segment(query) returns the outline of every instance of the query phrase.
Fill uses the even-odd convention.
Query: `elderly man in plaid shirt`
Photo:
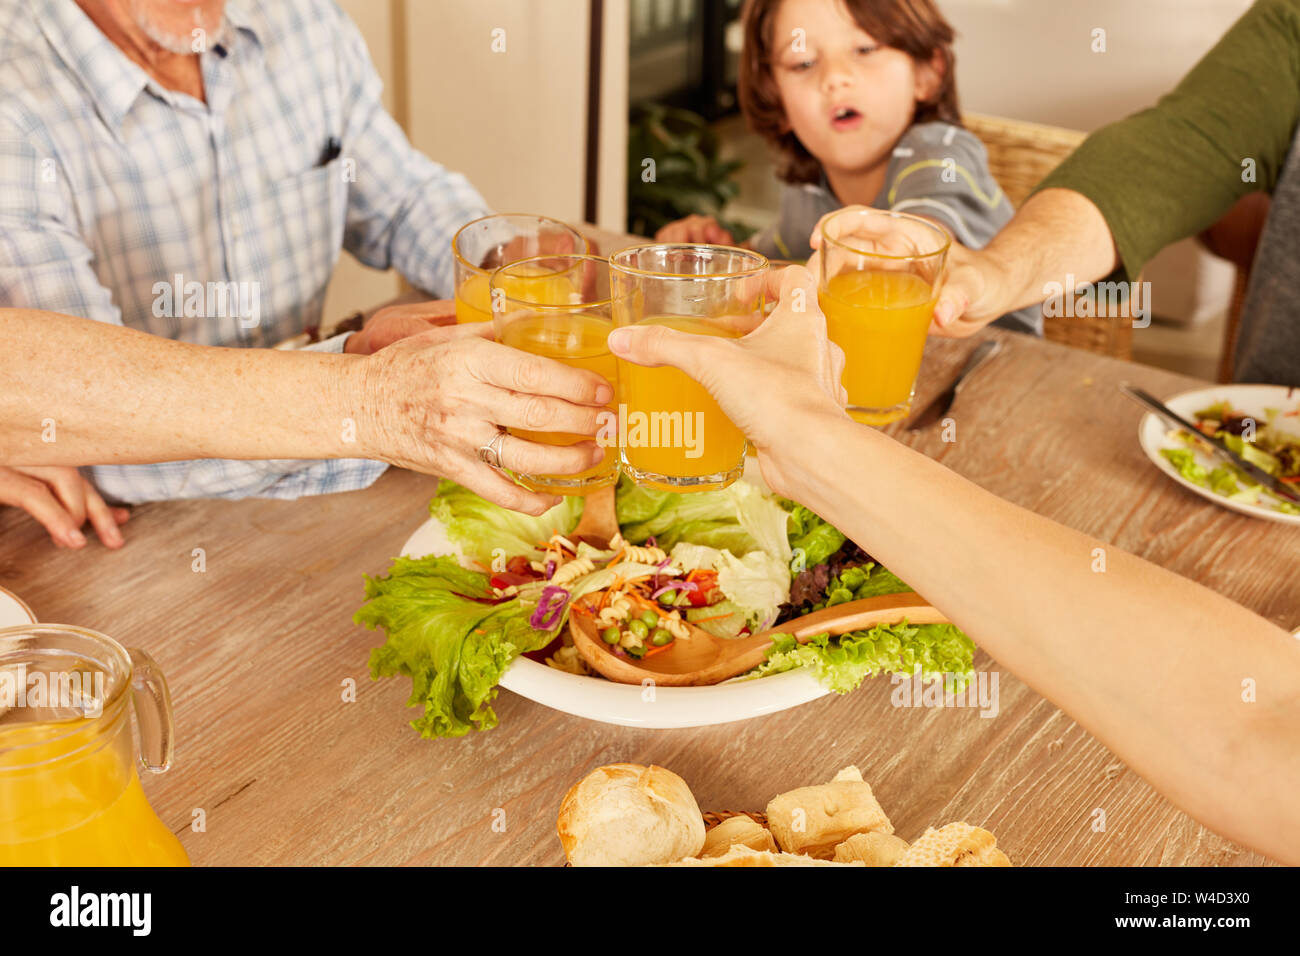
[[[395,267],[416,287],[443,299],[452,294],[451,236],[460,225],[489,211],[469,181],[415,151],[380,102],[381,84],[357,29],[331,0],[0,0],[0,306],[55,311],[201,345],[262,349],[320,323],[324,291],[343,248],[374,268]],[[101,497],[126,502],[197,496],[293,496],[365,487],[387,467],[383,462],[341,458],[330,460],[197,460],[84,468],[90,482],[0,467],[0,489],[44,483],[73,518],[88,516],[106,543],[118,547],[125,511],[107,509]],[[462,363],[495,363],[495,379],[510,384],[515,353],[484,352],[465,329],[438,329],[449,310],[434,304],[427,309],[381,311],[359,334],[337,336],[310,347],[321,352],[368,353],[404,336],[423,331],[432,348],[467,351]],[[518,393],[502,387],[470,416],[448,398],[449,411],[430,408],[424,418],[444,424],[429,440],[448,443],[465,459],[490,442],[520,403]],[[497,462],[538,460],[533,444],[511,436],[496,446]],[[484,493],[533,510],[541,505],[492,482],[501,477],[476,475]],[[577,471],[589,464],[585,448],[547,462],[543,470]],[[540,393],[573,396],[574,387],[531,376]],[[70,531],[55,540],[76,548],[85,538]]]

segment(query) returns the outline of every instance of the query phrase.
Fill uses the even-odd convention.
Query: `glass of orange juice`
[[[672,367],[648,368],[619,360],[618,364],[619,424],[622,470],[638,483],[664,490],[680,492],[720,489],[735,481],[743,471],[746,440],[702,385]],[[700,335],[739,337],[754,329],[764,318],[763,282],[769,261],[757,253],[731,247],[696,244],[652,244],[632,247],[610,256],[615,325],[660,325]]]
[[[496,338],[502,344],[599,374],[615,386],[617,376],[615,361],[607,342],[613,311],[610,289],[608,259],[583,254],[529,257],[502,267],[492,274],[489,287]],[[618,475],[617,444],[615,432],[616,412],[610,407],[607,426],[602,429],[605,458],[592,468],[574,475],[514,475],[517,480],[531,490],[560,495],[580,495],[614,482]],[[591,440],[591,436],[552,432],[536,432],[514,428],[509,433],[541,444],[568,445]]]
[[[467,223],[453,236],[452,247],[455,269],[455,309],[458,324],[492,320],[489,296],[489,282],[492,272],[501,266],[526,258],[549,254],[587,254],[593,251],[585,238],[575,230],[560,221],[541,216],[521,214],[489,215]],[[553,289],[554,275],[520,273],[511,278],[512,290],[531,293],[534,298],[564,297],[567,291],[562,283]]]
[[[155,774],[167,770],[172,758],[171,707],[165,679],[147,653],[127,649],[102,634],[76,627],[34,624],[0,629],[0,866],[157,866],[190,864],[179,841],[150,808],[138,775],[127,706],[133,701],[141,737],[139,766]]]
[[[846,364],[842,381],[848,395],[848,413],[858,421],[879,426],[904,417],[909,412],[937,294],[951,240],[941,227],[918,217],[886,210],[848,209],[829,217],[823,225],[820,255],[819,302],[827,322],[828,335],[845,352]]]

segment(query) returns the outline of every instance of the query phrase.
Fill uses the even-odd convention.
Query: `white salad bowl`
[[[552,709],[601,722],[626,726],[660,729],[681,728],[720,724],[762,716],[799,705],[823,696],[830,692],[803,668],[756,679],[698,687],[647,687],[617,683],[598,677],[575,675],[520,656],[505,670],[499,686]],[[402,555],[415,558],[431,555],[453,555],[469,566],[438,520],[430,517],[403,545]]]

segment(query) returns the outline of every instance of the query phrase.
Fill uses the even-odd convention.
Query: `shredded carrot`
[[[1287,477],[1281,477],[1278,479],[1282,482],[1292,484],[1296,483],[1300,483],[1300,475],[1295,476]]]
[[[728,612],[726,613],[720,614],[708,617],[694,619],[687,622],[688,624],[698,625],[706,622],[718,620],[732,616],[733,612]]]
[[[642,659],[648,658],[657,654],[668,650],[673,647],[675,641],[661,646],[651,646],[644,654]]]

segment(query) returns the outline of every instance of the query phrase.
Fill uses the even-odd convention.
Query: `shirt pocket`
[[[266,187],[264,234],[267,257],[266,280],[270,286],[262,291],[272,304],[281,337],[299,332],[305,325],[318,325],[326,289],[340,254],[345,226],[348,187],[342,158],[270,183]]]

